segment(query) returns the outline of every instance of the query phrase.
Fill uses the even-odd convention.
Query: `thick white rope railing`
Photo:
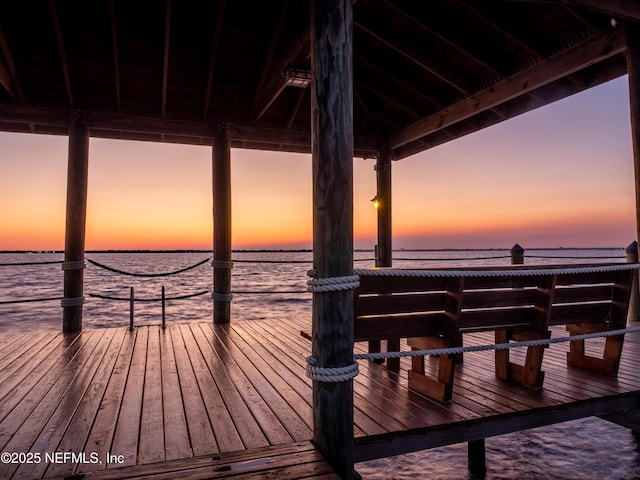
[[[437,278],[473,277],[477,278],[488,277],[520,277],[542,275],[556,275],[610,272],[636,270],[640,268],[640,264],[630,263],[615,265],[591,266],[560,268],[520,269],[490,270],[438,270],[426,269],[422,270],[410,269],[355,269],[354,274],[361,276],[381,276]]]
[[[307,357],[307,376],[313,380],[325,382],[341,382],[350,380],[359,374],[357,360],[382,360],[386,359],[435,355],[450,355],[471,352],[476,352],[549,345],[568,342],[640,332],[640,327],[629,327],[624,329],[619,329],[602,332],[598,332],[562,337],[496,344],[470,346],[394,352],[379,352],[359,354],[353,354],[354,364],[345,367],[331,368],[321,368],[316,366],[316,359],[312,357]]]
[[[495,350],[501,350],[534,346],[540,346],[605,337],[621,335],[628,333],[633,333],[640,332],[640,327],[629,327],[624,329],[620,329],[561,337],[543,339],[539,339],[517,342],[461,347],[452,347],[436,349],[406,351],[398,352],[381,352],[358,354],[354,354],[354,360],[378,360],[383,359],[435,355],[450,355],[469,352],[475,352]]]

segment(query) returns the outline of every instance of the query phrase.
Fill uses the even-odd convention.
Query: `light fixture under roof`
[[[285,76],[285,85],[294,87],[299,88],[306,88],[310,84],[311,80],[311,72],[307,69],[302,68],[298,67],[291,67],[286,71]]]

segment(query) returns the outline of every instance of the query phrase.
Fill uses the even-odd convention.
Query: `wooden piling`
[[[473,478],[484,478],[486,474],[486,462],[485,443],[485,439],[479,439],[479,440],[468,441],[468,468]]]
[[[637,239],[640,239],[640,25],[633,22],[626,22],[625,26],[626,38],[626,50],[629,91],[630,113],[632,139],[634,163],[635,189],[636,203],[636,227]]]
[[[231,277],[231,185],[230,162],[230,141],[228,131],[225,124],[219,124],[214,127],[212,138],[212,172],[213,194],[213,284],[213,321],[217,324],[230,323]]]
[[[84,259],[88,170],[89,136],[90,131],[88,117],[80,112],[72,115],[70,122],[69,135],[66,210],[65,243],[65,253],[63,267],[64,272],[63,301],[63,332],[68,333],[82,331]]]
[[[391,203],[392,193],[391,171],[392,151],[387,142],[380,152],[376,164],[376,169],[377,191],[376,196],[378,203],[377,214],[378,244],[378,249],[376,257],[376,267],[392,267],[392,207]]]
[[[313,227],[313,260],[318,279],[353,275],[353,165],[352,36],[352,11],[351,0],[313,0],[311,11],[312,96]],[[352,479],[354,474],[353,405],[353,380],[334,383],[313,381],[313,441],[342,479]],[[353,364],[353,293],[350,289],[336,292],[314,293],[312,311],[312,352],[318,367],[330,368],[343,367]]]
[[[627,319],[630,321],[636,321],[640,320],[640,295],[638,279],[638,272],[634,272],[634,276],[631,288],[631,292]],[[639,263],[638,252],[638,242],[635,241],[625,248],[627,263]]]
[[[525,250],[518,244],[517,243],[511,248],[510,252],[511,256],[511,264],[514,265],[519,265],[524,264],[524,254]]]

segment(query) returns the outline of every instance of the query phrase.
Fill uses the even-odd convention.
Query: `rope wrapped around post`
[[[221,268],[232,269],[233,267],[233,261],[228,260],[224,260],[212,259],[211,264],[213,268]]]
[[[349,381],[358,375],[359,371],[358,363],[354,360],[352,364],[342,367],[318,367],[316,364],[317,360],[313,357],[308,357],[306,371],[307,377],[315,381],[330,383]],[[359,287],[359,275],[355,274],[354,275],[320,278],[313,278],[307,281],[307,292],[315,293],[321,293],[353,290]],[[309,270],[306,275],[313,277],[317,276],[317,270]]]
[[[231,302],[233,298],[233,294],[228,294],[216,292],[212,292],[212,299],[216,301],[229,302]]]
[[[346,381],[353,379],[359,374],[359,367],[357,362],[355,362],[350,365],[343,367],[325,368],[316,366],[316,359],[313,357],[308,357],[306,371],[307,377],[315,381],[327,382],[334,383]]]
[[[61,263],[61,269],[64,271],[81,270],[87,267],[86,266],[85,260],[79,260],[77,261],[65,261]]]
[[[83,305],[85,301],[84,297],[76,297],[74,298],[62,298],[61,301],[61,306],[64,307],[73,307]]]
[[[307,292],[316,293],[334,292],[341,291],[352,290],[359,287],[359,275],[355,274],[353,275],[322,278],[313,278],[307,281]],[[317,273],[315,270],[310,270],[307,276],[315,277]]]

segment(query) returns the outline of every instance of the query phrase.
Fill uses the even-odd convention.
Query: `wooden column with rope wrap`
[[[218,124],[214,126],[212,137],[212,173],[213,195],[213,246],[214,254],[212,263],[213,267],[213,318],[215,324],[230,323],[231,279],[231,185],[230,162],[230,142],[229,135],[226,125]]]
[[[311,4],[312,99],[313,223],[313,260],[317,278],[310,282],[313,294],[312,319],[312,357],[318,368],[325,369],[337,369],[354,365],[353,354],[353,282],[349,282],[353,267],[353,146],[352,53],[352,8],[350,0],[313,0]],[[313,410],[314,442],[341,478],[352,479],[354,474],[353,398],[353,379],[331,382],[313,379]],[[321,284],[334,278],[345,279],[346,288],[320,289]]]
[[[88,170],[89,136],[90,131],[88,115],[81,113],[74,113],[70,120],[67,183],[65,240],[65,255],[62,267],[64,274],[64,296],[62,300],[63,314],[63,332],[70,333],[82,330],[84,261],[87,194]]]

